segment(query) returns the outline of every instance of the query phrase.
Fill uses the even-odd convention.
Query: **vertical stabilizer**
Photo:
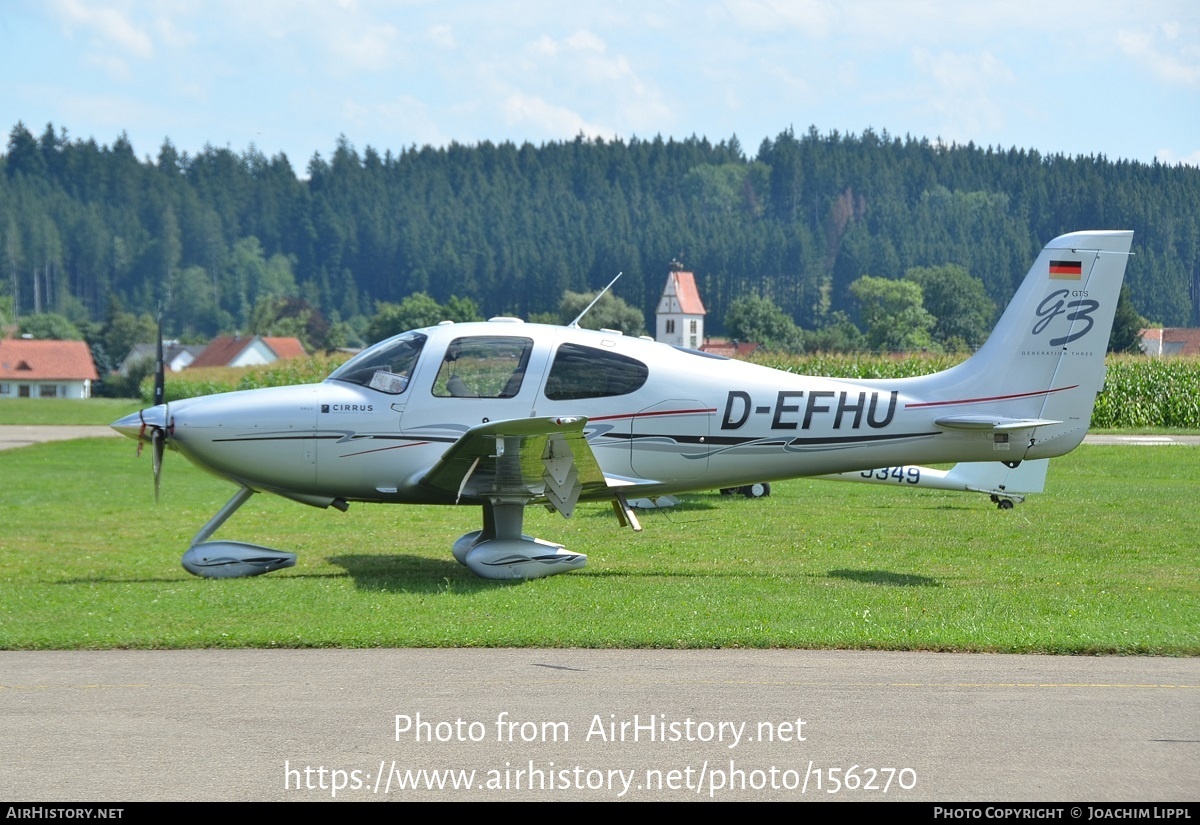
[[[1068,452],[1081,442],[1089,424],[1096,394],[1103,386],[1107,346],[1133,235],[1131,231],[1086,231],[1059,236],[1045,246],[983,347],[963,364],[923,380],[919,393],[929,400],[918,405],[948,416],[986,416],[1039,422],[1024,458],[1050,457]]]

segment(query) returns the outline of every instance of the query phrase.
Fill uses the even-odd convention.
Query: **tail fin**
[[[1081,442],[1089,424],[1096,394],[1102,389],[1105,372],[1104,360],[1133,234],[1129,231],[1086,231],[1059,236],[1045,246],[983,347],[965,363],[925,379],[919,392],[932,400],[923,405],[944,413],[937,423],[949,428],[977,429],[988,426],[998,430],[1035,429],[1035,435],[1023,457],[1031,459],[1065,454]]]
[[[946,475],[946,480],[956,485],[953,489],[960,489],[997,495],[1040,493],[1044,491],[1049,459],[1022,461],[1016,468],[999,462],[961,462],[950,469]]]

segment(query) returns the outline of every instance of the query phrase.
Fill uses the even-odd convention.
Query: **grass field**
[[[263,495],[252,500],[217,534],[300,552],[296,567],[260,578],[206,581],[188,575],[177,562],[191,537],[234,490],[168,453],[161,504],[154,505],[148,456],[136,461],[132,442],[111,439],[47,444],[0,452],[0,649],[105,648],[400,646],[790,647],[1193,655],[1200,653],[1200,586],[1195,539],[1200,533],[1200,449],[1187,447],[1084,447],[1052,463],[1046,493],[1003,513],[981,496],[800,480],[776,484],[770,499],[752,500],[709,493],[686,496],[682,507],[644,515],[641,535],[619,529],[608,506],[585,505],[571,521],[531,507],[525,529],[590,555],[587,569],[525,584],[480,581],[452,559],[448,544],[461,533],[479,527],[479,508],[354,506],[349,513],[322,511]]]
[[[59,399],[8,399],[0,399],[0,425],[107,425],[119,418],[144,406],[138,399],[123,399],[97,398],[83,400]]]

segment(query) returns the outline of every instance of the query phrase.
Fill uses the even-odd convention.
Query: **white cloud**
[[[402,95],[385,101],[364,103],[351,99],[344,100],[341,107],[343,116],[351,127],[350,132],[387,135],[390,139],[375,146],[380,151],[387,148],[397,149],[409,144],[427,145],[444,145],[448,139],[423,101],[408,95]]]
[[[194,36],[188,28],[179,26],[177,22],[166,16],[158,16],[154,22],[154,28],[157,38],[165,47],[176,49],[192,46],[195,40]]]
[[[84,65],[89,65],[99,69],[112,79],[125,83],[132,81],[135,76],[128,64],[123,58],[112,55],[88,54],[82,58]]]
[[[609,137],[615,134],[614,130],[590,123],[579,113],[568,108],[551,104],[539,97],[514,92],[507,97],[503,105],[503,111],[509,125],[533,126],[547,136],[559,139],[582,134],[588,137]]]
[[[1011,83],[1014,79],[1013,72],[1001,61],[988,51],[977,54],[960,54],[949,52],[931,53],[923,49],[914,50],[913,59],[918,69],[933,79],[939,87],[952,94],[961,95],[975,93],[983,87],[1000,83]]]
[[[559,44],[551,37],[543,35],[530,45],[529,50],[538,56],[551,57],[557,55],[559,48]]]
[[[606,51],[606,44],[601,38],[590,32],[585,30],[579,30],[568,37],[566,41],[569,46],[578,51],[585,52],[591,52],[602,54]]]
[[[1181,155],[1170,149],[1160,149],[1154,154],[1158,161],[1164,164],[1171,165],[1181,164],[1194,167],[1200,167],[1200,149],[1197,149],[1188,154]]]
[[[1179,36],[1181,28],[1176,21],[1161,26],[1162,39],[1152,32],[1131,30],[1123,30],[1117,34],[1117,43],[1122,52],[1142,64],[1150,71],[1161,79],[1174,84],[1200,88],[1200,48],[1185,38],[1181,42]]]
[[[941,115],[940,136],[951,141],[977,139],[979,135],[1000,132],[1005,124],[1005,114],[999,101],[1003,96],[1005,87],[1013,85],[1015,77],[1011,69],[1002,61],[988,51],[977,54],[960,54],[949,52],[931,53],[923,49],[916,49],[913,54],[913,62],[916,69],[932,81],[932,88],[925,93],[925,102],[928,108]]]
[[[579,112],[545,102],[552,97],[583,101],[591,109],[606,109],[623,131],[663,130],[669,127],[673,113],[663,101],[657,87],[643,81],[627,55],[610,53],[607,42],[591,30],[579,28],[565,38],[559,40],[543,34],[525,47],[525,58],[517,68],[519,76],[512,74],[512,67],[507,66],[500,72],[509,76],[511,86],[529,87],[529,78],[536,78],[537,90],[513,93],[506,99],[505,110],[509,122],[541,122],[558,124],[553,134],[569,137],[582,131],[589,135],[612,135],[610,128],[596,131]],[[563,131],[564,124],[571,124],[571,131]]]
[[[353,70],[379,71],[388,68],[396,51],[398,32],[393,25],[377,24],[336,32],[330,43],[330,50],[341,67]]]
[[[381,72],[393,67],[408,54],[412,42],[420,42],[437,27],[421,26],[408,31],[406,16],[378,4],[362,4],[346,0],[336,2],[281,0],[245,0],[222,4],[222,13],[203,22],[212,25],[209,40],[213,48],[226,49],[231,46],[260,50],[269,43],[271,57],[279,72],[309,71],[343,79],[348,74]]]
[[[576,134],[737,134],[749,143],[788,126],[859,131],[867,125],[953,141],[995,142],[1148,158],[1158,145],[1179,147],[1159,159],[1192,160],[1200,73],[1200,18],[1193,0],[1163,0],[1132,9],[1129,0],[991,0],[953,5],[946,0],[709,0],[696,4],[626,0],[567,5],[541,0],[481,4],[450,0],[45,0],[26,0],[34,26],[1,56],[22,70],[7,89],[0,83],[0,106],[27,121],[52,120],[78,132],[108,139],[121,128],[147,128],[151,140],[168,133],[181,148],[241,141],[263,129],[266,149],[304,158],[343,131],[358,145],[392,146],[492,139],[569,139]],[[1098,132],[1068,134],[1057,116],[1063,102],[1102,85],[1105,96],[1141,105],[1142,114]],[[127,99],[106,118],[66,103],[76,95],[110,94],[119,87]],[[27,91],[34,77],[52,92],[39,95]]]
[[[102,143],[110,143],[122,130],[133,136],[144,132],[146,137],[134,141],[135,148],[147,153],[167,133],[160,125],[169,122],[178,122],[178,117],[171,107],[125,95],[68,93],[58,100],[63,115],[60,119],[63,125],[69,128],[76,123],[96,124],[86,132],[76,129],[77,133],[90,134]]]
[[[774,32],[786,29],[816,38],[827,38],[835,26],[838,16],[835,5],[821,0],[729,0],[724,4],[728,14],[742,27],[753,31]]]
[[[445,49],[451,49],[455,48],[456,44],[452,28],[447,25],[434,25],[427,30],[427,38],[436,45]]]
[[[128,19],[126,15],[114,8],[72,0],[58,0],[55,5],[61,21],[69,28],[80,27],[90,32],[103,44],[117,47],[128,55],[143,59],[154,57],[154,47],[150,36]]]

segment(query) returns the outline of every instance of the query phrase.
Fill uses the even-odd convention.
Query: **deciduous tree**
[[[867,345],[874,351],[887,352],[929,350],[935,347],[930,332],[937,320],[922,306],[922,289],[916,282],[867,276],[863,276],[851,284],[850,289],[860,306],[860,318],[864,326]]]
[[[735,340],[758,343],[771,350],[786,352],[801,352],[804,346],[804,332],[770,299],[752,294],[737,298],[732,303],[724,321],[727,334]]]

